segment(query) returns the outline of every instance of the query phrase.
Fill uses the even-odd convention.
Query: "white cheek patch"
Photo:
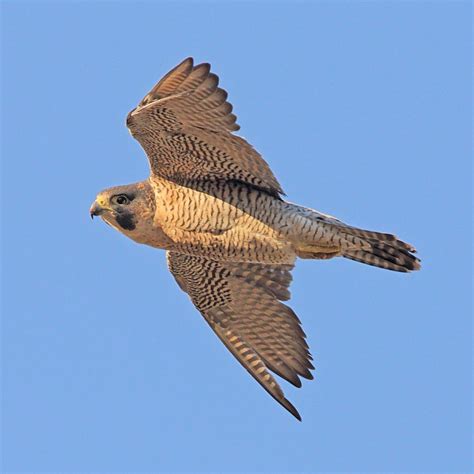
[[[113,223],[109,222],[109,221],[102,217],[102,220],[108,225],[120,232],[124,231],[118,226]]]

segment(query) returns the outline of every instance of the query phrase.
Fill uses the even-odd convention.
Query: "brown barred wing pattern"
[[[239,127],[236,123],[236,116],[231,113],[233,107],[227,100],[227,92],[218,87],[219,78],[210,71],[210,65],[205,63],[194,66],[192,58],[187,58],[160,80],[134,110],[130,112],[127,118],[127,124],[132,134],[142,145],[148,156],[152,173],[182,185],[190,185],[199,188],[199,181],[220,180],[235,180],[263,189],[276,196],[283,192],[278,182],[267,164],[260,155],[246,140],[233,134]]]
[[[219,80],[207,63],[195,65],[192,58],[187,58],[163,77],[126,118],[131,133],[143,147],[149,159],[151,175],[141,182],[108,188],[99,193],[90,209],[91,217],[99,216],[108,224],[135,242],[166,250],[170,269],[177,281],[222,341],[246,369],[278,402],[300,420],[298,412],[286,398],[272,373],[299,387],[301,377],[310,379],[313,366],[300,322],[292,309],[283,303],[290,298],[291,271],[296,258],[319,260],[340,257],[397,272],[412,272],[420,269],[420,261],[415,255],[416,249],[393,235],[356,228],[326,214],[284,200],[282,188],[261,155],[244,139],[234,134],[239,129],[226,93],[218,84]]]
[[[300,421],[301,417],[293,405],[286,399],[282,390],[270,372],[277,374],[297,387],[301,386],[300,376],[311,380],[312,359],[298,318],[290,308],[281,302],[290,299],[290,294],[288,288],[292,278],[290,272],[293,265],[266,265],[251,263],[238,263],[218,262],[206,258],[168,252],[168,265],[181,289],[189,295],[193,303],[229,350],[246,369],[263,387],[268,393]]]

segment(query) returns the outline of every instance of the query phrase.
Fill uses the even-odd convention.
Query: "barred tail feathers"
[[[420,269],[420,260],[413,255],[405,251],[403,251],[391,246],[380,242],[374,242],[370,250],[350,250],[343,252],[342,256],[349,259],[362,263],[394,271],[403,272],[408,272],[418,270]]]
[[[305,242],[298,250],[298,256],[305,258],[325,259],[340,256],[362,263],[394,271],[403,272],[415,271],[420,269],[420,260],[413,254],[417,252],[413,246],[398,239],[395,235],[361,229],[347,225],[333,218],[327,218],[318,213],[317,219],[312,219],[321,230],[319,234],[323,236],[323,240],[312,243]]]

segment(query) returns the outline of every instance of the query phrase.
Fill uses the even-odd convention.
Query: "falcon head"
[[[154,198],[153,191],[147,181],[109,188],[102,191],[98,194],[90,209],[91,219],[95,216],[100,216],[104,221],[123,233],[128,234],[132,233],[137,230],[137,225],[147,219],[154,211]]]

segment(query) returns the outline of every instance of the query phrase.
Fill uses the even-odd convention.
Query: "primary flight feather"
[[[299,413],[286,397],[271,372],[300,387],[300,377],[311,379],[312,360],[299,319],[284,302],[290,298],[291,271],[297,258],[324,259],[340,256],[382,268],[402,272],[418,270],[420,266],[413,247],[390,234],[364,230],[347,225],[333,217],[283,200],[282,188],[261,155],[244,139],[234,134],[239,128],[226,92],[218,86],[218,77],[210,71],[210,64],[194,65],[192,58],[187,58],[162,78],[127,117],[127,127],[147,153],[151,174],[142,182],[107,189],[99,193],[90,210],[91,216],[98,216],[134,241],[167,250],[168,266],[181,289],[189,295],[193,303],[228,349],[273,398],[300,420]]]

